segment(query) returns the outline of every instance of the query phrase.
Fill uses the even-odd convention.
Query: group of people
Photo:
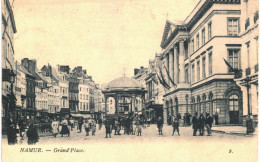
[[[120,131],[123,129],[124,130],[124,134],[133,134],[133,135],[137,134],[137,136],[141,136],[142,134],[142,129],[144,126],[144,124],[143,119],[142,121],[140,117],[132,117],[134,118],[128,117],[118,117],[112,118],[106,117],[106,120],[105,118],[104,123],[106,131],[106,138],[111,138],[112,129],[113,130],[115,131],[114,135],[121,135]]]
[[[196,136],[197,134],[197,130],[199,130],[199,134],[200,136],[204,136],[204,130],[206,129],[204,129],[206,126],[208,136],[212,136],[211,131],[213,121],[213,117],[208,114],[210,113],[206,113],[206,117],[204,117],[203,113],[202,115],[201,113],[199,117],[198,118],[198,113],[196,112],[192,119],[193,131],[194,129],[193,134],[193,136]]]

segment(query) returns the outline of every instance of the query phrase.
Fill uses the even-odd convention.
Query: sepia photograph
[[[2,49],[1,114],[1,160],[5,162],[34,161],[102,161],[106,162],[125,161],[151,162],[164,161],[202,161],[211,162],[215,161],[258,162],[258,106],[259,32],[259,0],[122,0],[2,0],[1,7],[2,11],[1,42]]]

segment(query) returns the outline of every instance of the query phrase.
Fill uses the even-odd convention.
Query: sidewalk
[[[229,125],[231,126],[223,125],[219,125],[217,126],[213,126],[212,129],[213,132],[226,134],[235,135],[245,136],[246,134],[246,127],[242,126],[235,126]],[[256,126],[255,131],[253,134],[257,135],[258,133],[258,126],[257,128]]]

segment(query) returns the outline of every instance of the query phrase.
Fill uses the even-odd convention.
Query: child
[[[178,135],[180,135],[179,132],[179,121],[178,117],[175,117],[173,122],[172,123],[173,128],[173,132],[172,136],[174,136],[174,133],[176,129],[178,133]]]
[[[138,119],[136,125],[137,123],[137,136],[141,135],[139,136],[141,136],[142,130],[142,123],[140,119]]]

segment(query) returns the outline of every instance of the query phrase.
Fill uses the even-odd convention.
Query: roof
[[[33,75],[26,70],[22,65],[18,65],[17,68],[22,72],[23,72],[28,75],[33,76]]]
[[[109,90],[124,89],[144,89],[143,84],[142,86],[141,82],[137,81],[137,80],[126,77],[122,77],[115,79],[108,83],[105,87],[105,89]]]

